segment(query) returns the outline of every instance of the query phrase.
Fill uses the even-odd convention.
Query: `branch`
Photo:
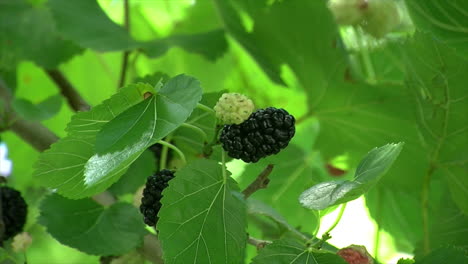
[[[53,69],[55,70],[46,70],[46,72],[51,79],[53,80],[60,90],[61,94],[66,98],[69,105],[75,112],[80,111],[88,111],[90,108],[89,104],[84,100],[78,92],[67,79],[59,70]]]
[[[126,75],[128,64],[128,60],[130,52],[131,51],[127,50],[123,52],[122,63],[118,88],[122,87],[125,83]],[[123,1],[124,5],[124,26],[129,33],[130,31],[130,13],[129,0],[125,0]]]
[[[272,244],[272,241],[264,240],[257,239],[250,236],[249,236],[248,240],[248,244],[250,244],[254,246],[256,246],[257,250],[259,250],[270,244]]]
[[[252,195],[255,192],[260,189],[263,189],[267,187],[270,180],[268,178],[272,171],[274,166],[273,164],[269,164],[258,176],[242,193],[244,194],[245,198],[246,199]]]
[[[12,122],[8,128],[10,129],[21,138],[28,143],[37,150],[41,152],[49,148],[51,144],[59,139],[54,133],[40,123],[38,122],[27,121],[18,117],[14,111],[11,107],[10,103],[12,99],[12,95],[4,82],[0,78],[0,98],[5,101],[5,109],[4,109],[8,116],[7,120],[4,120],[5,124]]]

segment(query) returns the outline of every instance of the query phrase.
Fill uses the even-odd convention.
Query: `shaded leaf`
[[[286,263],[293,264],[347,264],[347,262],[338,255],[326,251],[322,251],[306,247],[303,243],[290,239],[282,239],[273,242],[272,244],[266,246],[264,249],[260,250],[258,255],[252,260],[251,264],[282,264]]]
[[[99,6],[96,0],[65,1],[57,0],[49,0],[48,3],[57,25],[59,31],[67,38],[77,43],[81,46],[99,51],[113,51],[131,49],[137,47],[137,42],[129,36],[128,32],[122,27],[113,22],[104,12]]]
[[[434,264],[447,263],[468,264],[468,258],[465,251],[455,247],[451,246],[446,246],[437,249],[433,251],[423,258],[421,259],[416,259],[415,264]]]
[[[246,0],[238,1],[216,0],[216,6],[220,15],[224,22],[226,29],[236,40],[240,42],[274,82],[285,84],[281,76],[281,65],[287,64],[295,74],[308,95],[316,97],[322,93],[322,89],[328,86],[328,80],[334,76],[343,76],[347,60],[343,45],[341,45],[337,27],[331,14],[328,10],[324,1],[302,1],[298,0],[276,1],[271,5],[266,1],[250,1]],[[244,28],[239,12],[251,19],[254,27],[250,33]]]
[[[159,219],[157,226],[164,253],[165,264],[177,263],[243,263],[247,236],[246,231],[246,219],[245,204],[240,194],[236,182],[222,172],[222,167],[215,161],[202,159],[194,161],[177,172],[175,178],[169,182],[169,186],[163,191],[162,208],[159,213]]]
[[[81,49],[72,42],[62,39],[57,32],[56,27],[49,10],[40,6],[34,7],[25,1],[21,0],[16,1],[0,0],[0,68],[13,68],[21,60],[31,60],[35,62],[39,65],[48,69],[56,68],[59,64],[68,60],[75,55],[81,52]],[[45,51],[55,51],[53,52],[43,52]]]
[[[144,151],[130,166],[123,176],[107,190],[111,191],[114,195],[121,195],[129,193],[134,193],[137,189],[145,184],[147,178],[155,172],[156,168],[155,159],[153,154],[149,151]]]
[[[259,174],[269,164],[273,164],[274,168],[269,176],[270,181],[267,188],[255,192],[251,197],[272,206],[277,211],[286,218],[287,222],[294,227],[302,228],[308,231],[313,231],[314,225],[317,218],[315,214],[309,210],[303,208],[297,201],[297,196],[304,191],[310,186],[326,179],[326,175],[320,155],[316,152],[306,154],[297,146],[291,144],[286,148],[276,155],[265,158],[256,163],[247,165],[239,179],[239,183],[242,189],[246,188]]]
[[[46,120],[56,115],[60,110],[63,101],[61,95],[55,95],[47,98],[43,101],[37,104],[33,104],[33,103],[25,99],[17,99],[13,100],[12,105],[13,109],[23,118],[27,120],[38,121]]]
[[[52,194],[44,199],[41,205],[41,214],[39,218],[39,223],[45,226],[50,234],[61,243],[75,248],[86,253],[96,255],[117,255],[125,253],[139,246],[143,241],[143,236],[147,234],[140,214],[136,208],[129,204],[121,203],[116,203],[107,209],[90,199],[72,200],[64,198],[57,194]]]
[[[350,181],[346,180],[323,182],[316,185],[303,192],[299,198],[302,205],[307,208],[317,210],[321,210],[331,206],[347,202],[356,199],[365,193],[377,183],[380,179],[388,170],[398,156],[403,146],[402,142],[397,144],[390,144],[371,150],[363,159],[356,170],[354,180]]]
[[[467,37],[468,33],[468,13],[466,12],[468,9],[468,2],[464,0],[454,0],[450,1],[436,0],[421,1],[413,0],[406,0],[407,6],[412,19],[418,29],[430,32],[439,40],[448,45],[456,49],[457,53],[468,59],[468,41]]]
[[[201,54],[208,59],[213,61],[222,56],[228,49],[227,42],[224,35],[224,31],[220,29],[211,31],[196,34],[184,35],[175,35],[162,39],[142,43],[142,49],[149,57],[154,58],[164,55],[171,47],[177,46],[189,52]]]

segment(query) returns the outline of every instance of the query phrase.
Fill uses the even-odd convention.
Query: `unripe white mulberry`
[[[237,93],[224,93],[220,98],[214,108],[216,113],[216,117],[221,120],[223,124],[239,124],[248,119],[255,107],[251,99],[241,94]]]

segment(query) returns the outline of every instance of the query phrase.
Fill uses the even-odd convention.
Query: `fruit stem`
[[[355,33],[355,34],[359,49],[363,62],[365,70],[367,74],[367,80],[370,84],[374,84],[376,83],[376,79],[375,72],[368,50],[368,45],[365,45],[365,42],[363,38],[363,34],[362,31],[354,29]]]
[[[183,123],[182,122],[181,127],[184,127],[192,129],[195,131],[203,137],[203,141],[205,142],[207,141],[207,137],[208,137],[206,133],[200,128],[194,125],[187,123]]]
[[[175,151],[180,157],[183,162],[183,165],[186,165],[186,160],[185,156],[181,150],[174,145],[168,142],[169,141],[171,140],[172,136],[168,136],[167,138],[166,136],[166,141],[162,140],[160,140],[156,143],[163,145],[162,151],[161,152],[160,163],[160,167],[159,169],[161,170],[166,168],[167,162],[168,148],[169,148]]]
[[[199,103],[197,104],[197,108],[198,108],[202,110],[207,112],[212,113],[214,114],[215,112],[215,110],[203,104]]]
[[[337,226],[341,219],[344,213],[347,203],[345,203],[341,205],[340,211],[335,221],[331,227],[325,232],[326,233],[324,234],[329,233]]]

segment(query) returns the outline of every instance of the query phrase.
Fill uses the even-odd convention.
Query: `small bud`
[[[13,240],[12,244],[12,248],[14,252],[22,252],[26,251],[29,246],[31,245],[32,241],[32,239],[28,232],[22,232],[14,237]]]
[[[387,33],[391,32],[400,22],[400,17],[396,3],[392,0],[373,0],[369,1],[367,10],[364,14],[364,20],[360,24],[360,25],[364,31],[376,38],[380,38],[384,37]]]
[[[351,245],[347,247],[340,249],[337,253],[337,255],[341,256],[347,263],[352,264],[374,264],[373,258],[369,254],[364,246],[356,245]]]
[[[355,25],[359,23],[363,20],[364,14],[367,8],[368,4],[368,0],[329,0],[328,7],[333,14],[337,23],[341,25]]]
[[[221,120],[225,124],[239,124],[248,119],[255,107],[252,101],[247,97],[241,94],[237,93],[224,93],[220,98],[214,108],[217,118]]]

